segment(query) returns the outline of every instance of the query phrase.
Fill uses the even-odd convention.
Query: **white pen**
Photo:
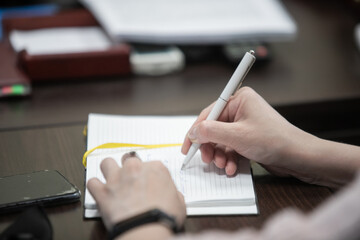
[[[225,107],[229,99],[240,87],[245,77],[249,71],[256,59],[254,55],[256,53],[252,50],[248,51],[250,52],[246,52],[243,58],[236,69],[214,106],[206,119],[207,120],[217,120],[220,115]],[[184,170],[186,166],[190,161],[201,145],[197,143],[192,143],[192,144],[183,162],[181,170]]]

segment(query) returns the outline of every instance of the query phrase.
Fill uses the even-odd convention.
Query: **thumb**
[[[236,149],[236,147],[239,143],[239,139],[240,127],[239,123],[231,123],[209,120],[204,120],[197,125],[189,132],[188,136],[191,142],[203,144],[204,143],[214,143],[219,144]]]

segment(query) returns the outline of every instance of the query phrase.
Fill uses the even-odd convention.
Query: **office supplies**
[[[11,18],[3,21],[4,29],[8,35],[14,30],[12,37],[15,42],[15,48],[19,50],[24,48],[24,40],[26,40],[26,45],[30,42],[33,47],[20,51],[17,55],[17,60],[18,64],[31,81],[46,81],[56,79],[78,79],[88,77],[120,76],[130,74],[131,70],[129,58],[130,52],[130,47],[126,44],[119,44],[113,45],[105,36],[99,28],[97,21],[88,11],[80,9],[64,11],[51,16]],[[65,33],[62,38],[58,38],[58,40],[53,40],[57,38],[47,33],[51,32],[56,34]],[[62,44],[58,44],[59,40],[65,37],[71,38],[70,41],[61,41]],[[84,43],[84,38],[93,39]],[[80,28],[79,32],[71,31]],[[31,33],[23,31],[36,31]],[[41,43],[38,39],[42,39]]]
[[[110,36],[116,41],[171,44],[217,44],[232,43],[246,40],[269,41],[276,41],[293,39],[297,30],[296,25],[280,2],[277,0],[231,0],[215,1],[199,0],[195,1],[189,0],[175,0],[171,1],[163,0],[151,0],[153,1],[141,0],[136,1],[128,0],[82,0],[82,2],[95,16]]]
[[[26,83],[24,84],[16,83],[18,84],[11,84],[4,86],[0,86],[0,97],[20,96],[25,96],[30,94],[31,90],[31,89],[30,85]],[[0,83],[1,85],[1,81],[0,79]]]
[[[92,26],[88,27],[62,27],[28,30],[27,31],[21,30],[14,30],[10,32],[9,39],[13,48],[16,52],[20,52],[24,50],[30,55],[62,54],[77,53],[96,51],[104,51],[111,48],[112,44],[100,27]]]
[[[255,61],[254,51],[251,50],[250,52],[246,52],[243,58],[236,69],[226,86],[213,107],[206,120],[217,120],[221,113],[225,107],[229,99],[236,91],[241,85],[248,72],[252,66]],[[183,170],[200,147],[200,144],[196,143],[192,143],[192,144],[185,158],[181,169]]]
[[[31,87],[29,79],[23,73],[16,65],[16,55],[11,49],[8,42],[3,42],[0,46],[0,98],[5,98],[12,97],[10,98],[27,96],[31,94]]]
[[[40,205],[44,206],[62,204],[77,201],[80,199],[80,191],[56,170],[45,170],[22,174],[3,177],[0,177],[0,190],[5,194],[1,194],[0,199],[0,212],[7,212],[17,210],[34,205]]]
[[[270,60],[272,57],[270,44],[262,42],[242,42],[244,43],[240,43],[226,44],[222,46],[222,52],[223,54],[230,63],[236,66],[238,65],[244,55],[249,49],[253,49],[254,50],[257,63],[257,65],[263,62],[264,63]]]
[[[158,76],[168,74],[179,71],[183,69],[185,64],[185,57],[181,50],[177,46],[159,45],[146,45],[132,44],[131,47],[130,62],[133,74],[141,75]]]
[[[234,177],[228,177],[223,170],[219,169],[213,164],[208,165],[202,162],[201,158],[199,153],[195,155],[191,165],[187,171],[181,171],[181,167],[183,156],[180,151],[181,145],[187,130],[195,120],[196,116],[122,116],[98,114],[89,114],[88,127],[87,149],[89,150],[106,143],[126,143],[146,145],[161,144],[176,144],[170,147],[160,147],[147,149],[143,147],[132,147],[97,149],[87,156],[86,178],[86,182],[93,177],[98,177],[102,182],[106,182],[100,170],[100,163],[106,157],[113,157],[121,167],[121,159],[122,155],[130,151],[135,151],[144,162],[155,160],[159,160],[167,167],[178,190],[183,193],[187,207],[187,215],[222,215],[245,214],[257,214],[258,212],[249,163],[248,161],[239,161],[239,171]],[[86,188],[84,206],[85,210],[84,214],[85,218],[99,217],[99,213],[95,201]]]

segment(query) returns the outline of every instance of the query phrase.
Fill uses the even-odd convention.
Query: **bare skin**
[[[237,169],[237,163],[239,155],[259,163],[271,172],[280,176],[293,176],[306,182],[335,187],[349,182],[360,167],[360,147],[324,140],[305,132],[291,124],[278,113],[260,96],[252,88],[244,87],[239,90],[230,100],[218,121],[209,121],[205,120],[211,109],[213,104],[203,110],[189,131],[183,143],[182,152],[186,154],[192,142],[201,143],[201,152],[203,161],[209,163],[213,161],[218,168],[225,168],[227,175],[233,175]],[[135,156],[125,155],[123,159],[123,168],[119,167],[113,159],[105,159],[101,164],[101,169],[107,182],[103,184],[97,179],[90,179],[87,186],[97,203],[106,227],[110,230],[117,222],[124,220],[153,208],[158,208],[175,217],[179,225],[183,224],[186,214],[186,210],[183,196],[177,191],[168,171],[164,165],[159,162],[142,163],[140,159]],[[155,223],[135,228],[122,235],[117,239],[167,239],[172,235],[171,231],[162,225]]]

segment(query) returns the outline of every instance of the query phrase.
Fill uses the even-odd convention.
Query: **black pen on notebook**
[[[220,115],[225,107],[229,99],[241,86],[243,81],[256,59],[255,56],[255,52],[251,49],[248,53],[247,51],[236,69],[228,82],[220,96],[206,119],[207,120],[217,120]],[[201,144],[196,143],[192,143],[192,144],[184,160],[182,165],[181,170],[184,170],[188,164],[199,148]]]

